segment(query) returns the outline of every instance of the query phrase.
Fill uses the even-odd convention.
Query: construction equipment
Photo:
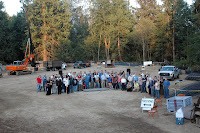
[[[30,66],[35,67],[34,57],[33,52],[33,47],[31,37],[29,22],[27,8],[27,7],[24,3],[24,7],[26,12],[26,19],[29,33],[29,37],[27,43],[25,54],[24,60],[22,62],[20,61],[14,61],[13,64],[6,66],[6,70],[9,71],[8,74],[9,75],[15,74],[17,75],[30,74],[33,72],[29,70],[27,70],[27,67],[30,62],[31,64],[32,65]]]
[[[6,66],[6,70],[9,71],[8,74],[8,75],[12,75],[14,74],[19,75],[30,74],[33,72],[29,70],[27,70],[27,68],[28,64],[32,62],[33,62],[32,65],[34,68],[34,55],[30,53],[30,44],[31,46],[30,42],[30,38],[29,38],[27,43],[25,55],[25,59],[22,61],[14,61],[13,64],[12,64],[8,66]],[[27,55],[27,50],[29,47],[29,52],[27,56],[26,53]]]

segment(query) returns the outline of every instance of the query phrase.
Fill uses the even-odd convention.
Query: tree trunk
[[[119,59],[122,63],[121,53],[120,49],[120,45],[119,32],[118,34],[118,49]]]
[[[143,61],[147,60],[145,58],[145,45],[144,38],[142,38],[143,48]]]
[[[98,60],[99,62],[100,50],[101,39],[101,35],[100,33],[100,37],[98,49]]]
[[[47,61],[48,60],[47,57],[47,52],[46,48],[47,36],[45,32],[43,30],[43,38],[44,36],[43,40],[44,38],[43,43],[43,61]],[[46,26],[46,19],[44,14],[43,18],[43,22],[45,28]],[[45,8],[43,4],[43,14],[45,12]]]
[[[46,35],[44,35],[43,48],[43,61],[47,61],[48,60],[47,57],[47,51],[45,45],[46,47]]]
[[[106,59],[110,59],[109,48],[110,50],[111,41],[110,40],[110,36],[109,38],[108,44],[107,47],[108,45],[107,50],[108,50],[107,55],[108,53],[108,58]]]
[[[175,64],[175,24],[174,20],[175,14],[175,0],[173,0],[173,41],[172,39],[173,47],[173,61]]]
[[[171,56],[170,52],[171,54],[170,50],[171,52],[170,48],[171,50],[170,46],[169,37],[169,31],[167,29],[167,39],[168,37],[167,42],[166,55],[167,61],[169,56],[170,57]],[[169,23],[170,25],[170,21],[169,14],[167,15],[167,19],[168,23],[167,26],[170,27]]]
[[[105,48],[106,56],[106,61],[108,59],[107,46],[107,39],[108,38],[104,37]]]

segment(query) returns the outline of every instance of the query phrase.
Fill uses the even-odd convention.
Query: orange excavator
[[[26,48],[25,56],[24,60],[20,61],[14,61],[13,64],[6,66],[6,70],[9,71],[8,74],[9,75],[17,74],[16,75],[30,74],[33,72],[29,70],[27,70],[27,67],[30,62],[31,64],[31,66],[35,67],[34,59],[34,55],[32,53],[31,55],[30,48],[30,39],[29,37]],[[27,51],[29,47],[29,51],[27,56]]]
[[[28,18],[27,7],[28,6],[24,5],[26,13],[26,17],[29,33],[29,37],[27,43],[25,54],[25,56],[23,60],[21,61],[14,61],[13,64],[6,66],[6,70],[8,71],[8,75],[15,75],[13,74],[19,75],[30,74],[33,72],[29,70],[28,69],[27,67],[30,62],[32,67],[33,67],[37,66],[36,65],[34,61],[33,48],[31,37],[29,22]]]

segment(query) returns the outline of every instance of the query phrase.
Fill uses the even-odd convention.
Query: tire
[[[174,74],[171,80],[174,81]]]
[[[16,70],[16,75],[19,76],[19,72],[17,71]]]

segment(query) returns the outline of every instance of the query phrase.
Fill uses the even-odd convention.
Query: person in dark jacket
[[[73,93],[73,79],[71,75],[70,74],[69,83],[70,81],[69,87],[70,93]]]
[[[77,91],[78,86],[78,82],[77,79],[74,78],[73,81],[73,88],[75,94]]]
[[[62,86],[62,80],[60,79],[57,80],[58,91],[58,95],[61,94]]]
[[[52,82],[51,78],[49,76],[49,78],[46,83],[47,93],[46,95],[51,95]]]

